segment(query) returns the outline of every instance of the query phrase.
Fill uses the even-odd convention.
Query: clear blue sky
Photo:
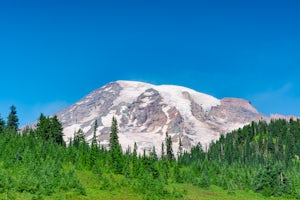
[[[300,0],[263,0],[217,1],[211,0],[187,1],[140,0],[102,1],[53,0],[45,1],[8,1],[0,0],[0,114],[6,119],[10,104],[16,105],[21,125],[38,119],[39,113],[52,114],[62,108],[75,102],[93,90],[115,80],[136,80],[159,84],[173,84],[186,86],[218,97],[238,97],[248,99],[258,110],[267,115],[274,113],[300,115]]]

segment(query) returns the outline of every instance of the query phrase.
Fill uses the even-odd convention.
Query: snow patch
[[[65,128],[64,129],[64,139],[71,138],[75,135],[73,134],[78,131],[80,127],[80,125],[78,124],[74,124]]]
[[[196,91],[185,87],[172,85],[153,85],[146,83],[134,81],[117,81],[123,89],[121,90],[120,97],[114,101],[114,105],[118,105],[119,103],[123,102],[131,103],[136,100],[139,95],[143,93],[148,97],[154,93],[151,91],[144,92],[148,89],[152,88],[158,91],[161,95],[166,103],[170,105],[175,107],[183,115],[189,118],[192,116],[190,105],[190,101],[184,96],[183,92],[188,92],[193,100],[198,104],[202,106],[203,110],[207,112],[214,106],[217,106],[221,104],[220,100],[212,96],[202,93]],[[148,102],[144,102],[145,104]]]

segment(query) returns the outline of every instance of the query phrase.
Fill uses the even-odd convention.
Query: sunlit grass
[[[103,190],[103,181],[102,176],[96,175],[90,171],[77,171],[76,175],[85,189],[86,194],[84,196],[77,191],[67,191],[59,192],[55,193],[50,196],[43,196],[35,195],[28,193],[4,193],[0,195],[0,200],[4,199],[37,200],[41,199],[48,200],[133,200],[146,199],[141,195],[135,194],[131,188],[121,183],[126,179],[120,175],[104,175],[108,178],[112,178],[113,184],[116,184]],[[259,200],[270,199],[279,200],[288,199],[283,197],[279,198],[271,197],[267,198],[260,194],[249,191],[236,190],[230,192],[219,187],[213,185],[206,189],[201,188],[193,185],[184,183],[180,184],[177,183],[175,184],[170,183],[167,187],[169,191],[178,192],[179,197],[175,198],[176,197],[164,198],[167,199],[200,200]]]

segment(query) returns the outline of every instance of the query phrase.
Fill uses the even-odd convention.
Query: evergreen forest
[[[218,141],[213,141],[205,152],[200,143],[192,148],[190,152],[184,151],[179,137],[178,155],[174,155],[172,147],[172,138],[166,132],[166,138],[161,147],[162,155],[158,156],[155,148],[149,153],[138,154],[136,143],[133,149],[128,148],[124,153],[118,139],[118,121],[113,117],[112,122],[108,147],[103,146],[96,138],[97,120],[94,124],[94,136],[90,142],[86,141],[84,131],[78,130],[67,145],[63,139],[63,130],[62,125],[56,116],[46,117],[42,113],[34,129],[28,128],[20,130],[17,113],[15,106],[11,106],[9,115],[6,120],[0,117],[0,199],[121,199],[242,199],[262,199],[270,197],[274,199],[300,199],[300,120],[277,120],[254,122],[239,129],[220,137]]]

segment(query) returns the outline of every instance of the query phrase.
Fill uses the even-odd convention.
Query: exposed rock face
[[[168,85],[164,85],[158,86],[140,82],[126,81],[117,81],[106,85],[99,89],[94,91],[73,105],[56,114],[61,121],[64,128],[65,139],[71,138],[77,129],[82,129],[86,135],[87,140],[91,140],[93,133],[93,126],[96,119],[99,125],[97,133],[98,139],[105,146],[108,142],[111,123],[113,115],[117,118],[119,125],[119,140],[124,150],[129,146],[133,147],[134,142],[137,143],[139,151],[146,150],[151,150],[155,145],[157,152],[160,152],[161,144],[165,139],[165,133],[168,132],[173,141],[173,151],[177,153],[179,137],[181,137],[184,149],[188,150],[199,142],[204,146],[208,145],[212,140],[216,140],[220,135],[254,121],[266,118],[261,114],[247,101],[241,99],[227,98],[220,100],[208,95],[184,87]]]

